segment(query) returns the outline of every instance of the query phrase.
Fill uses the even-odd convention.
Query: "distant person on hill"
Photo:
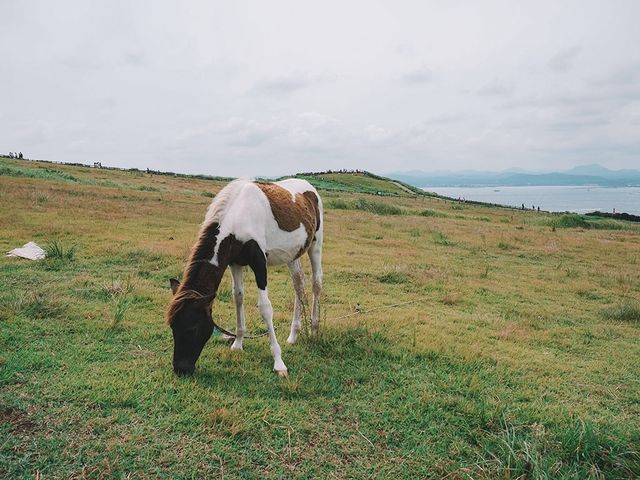
[[[538,205],[537,210],[539,212],[540,212],[540,208]]]
[[[523,202],[522,205],[521,209],[524,210],[525,210],[525,206]]]
[[[19,152],[18,158],[21,159],[23,159],[23,155],[22,152]]]

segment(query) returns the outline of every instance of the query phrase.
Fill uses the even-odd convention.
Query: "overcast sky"
[[[147,1],[0,1],[0,152],[21,151],[31,158],[84,163],[100,161],[107,165],[223,175],[273,175],[331,168],[364,168],[378,173],[416,169],[562,169],[595,162],[611,168],[640,168],[640,1],[540,1],[313,1]]]

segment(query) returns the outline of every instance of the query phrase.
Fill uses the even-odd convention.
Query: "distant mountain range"
[[[597,164],[578,166],[569,170],[560,172],[535,172],[514,168],[498,172],[469,170],[461,171],[443,171],[427,172],[418,170],[387,173],[388,177],[419,187],[425,187],[429,186],[440,187],[460,186],[464,187],[487,186],[578,186],[593,185],[614,187],[631,186],[640,186],[640,170],[627,169],[623,170],[611,170]]]

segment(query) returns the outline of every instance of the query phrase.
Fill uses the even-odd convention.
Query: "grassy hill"
[[[366,193],[387,196],[426,195],[426,192],[399,181],[377,176],[368,172],[346,172],[342,173],[320,173],[311,175],[307,174],[299,174],[295,177],[307,180],[317,188],[327,190],[331,190],[349,192]]]
[[[7,251],[32,239],[50,250],[51,258],[38,262],[3,257],[0,261],[0,478],[593,478],[638,478],[640,470],[640,229],[630,222],[487,207],[394,190],[394,184],[359,175],[321,175],[325,213],[324,290],[320,340],[285,345],[294,300],[286,266],[268,270],[275,325],[290,374],[286,380],[273,375],[267,339],[245,340],[245,352],[234,352],[217,336],[206,346],[193,377],[176,378],[171,371],[172,338],[162,316],[170,297],[167,279],[180,274],[211,197],[226,183],[220,180],[0,159],[0,248]],[[230,280],[226,275],[213,308],[216,321],[230,329],[235,323]],[[253,281],[247,273],[245,306],[249,332],[262,331]],[[393,195],[371,196],[380,188]],[[353,314],[357,302],[364,313]]]

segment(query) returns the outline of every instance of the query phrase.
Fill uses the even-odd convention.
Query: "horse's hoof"
[[[233,351],[242,351],[243,349],[243,347],[241,346],[239,346],[234,343],[234,344],[231,345],[230,349]]]
[[[287,377],[288,375],[288,371],[286,370],[278,370],[274,372],[276,372],[278,376],[283,377]]]
[[[297,340],[298,339],[290,336],[286,340],[288,344],[292,345],[296,343]]]

